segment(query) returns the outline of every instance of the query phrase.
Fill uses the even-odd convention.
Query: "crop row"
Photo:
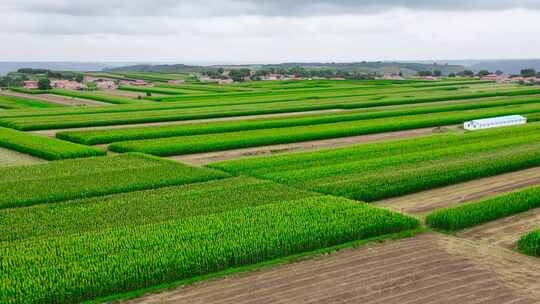
[[[220,133],[240,131],[323,124],[337,122],[352,121],[420,114],[470,110],[477,109],[498,108],[502,110],[511,109],[502,107],[505,106],[534,103],[530,106],[519,107],[520,115],[537,109],[539,100],[528,98],[524,99],[514,99],[492,100],[474,103],[470,102],[438,105],[425,105],[403,109],[387,110],[358,111],[341,113],[306,115],[296,117],[274,118],[243,120],[224,122],[202,123],[186,124],[170,126],[144,127],[102,130],[66,131],[57,133],[57,137],[66,140],[89,145],[102,144],[122,141],[148,139]],[[492,111],[478,111],[479,115],[486,113],[491,116]]]
[[[288,94],[284,96],[260,96],[256,97],[248,96],[244,98],[235,97],[228,101],[221,95],[208,96],[209,100],[204,102],[196,99],[202,95],[192,95],[193,100],[186,100],[170,103],[152,103],[148,102],[120,105],[113,107],[94,107],[51,109],[35,111],[11,111],[7,113],[0,113],[1,118],[17,118],[45,116],[60,116],[64,119],[74,115],[119,113],[126,112],[134,112],[185,109],[186,112],[176,112],[182,114],[189,115],[191,111],[200,112],[211,112],[218,116],[217,112],[221,113],[229,111],[241,113],[235,115],[253,115],[250,113],[277,113],[289,111],[304,111],[337,108],[347,105],[354,107],[362,107],[362,102],[371,101],[367,106],[376,106],[382,99],[386,99],[386,105],[394,103],[403,103],[408,104],[416,102],[415,100],[421,97],[438,98],[449,98],[445,95],[441,96],[440,92],[423,89],[415,89],[416,92],[408,92],[409,95],[397,94],[378,96],[366,96],[366,93],[361,94],[355,93],[342,96],[323,96],[319,94],[311,95],[302,94],[297,96],[293,94]],[[528,95],[534,92],[529,89],[511,89],[503,92],[514,92],[514,94],[521,94]],[[174,117],[168,117],[168,113],[164,112],[165,117],[160,121],[175,120]],[[430,100],[421,100],[418,102],[430,102]],[[367,95],[371,95],[379,93],[367,93]],[[128,115],[137,115],[135,112]],[[478,98],[483,98],[483,94]],[[316,97],[316,101],[311,100]]]
[[[522,114],[540,112],[540,104],[527,107],[520,106],[497,109],[488,109],[432,114],[423,114],[355,121],[349,121],[325,124],[264,129],[222,133],[141,140],[118,142],[114,143],[109,147],[111,151],[120,152],[139,152],[162,156],[178,155],[270,145],[362,135],[448,125],[459,124],[467,120],[514,114]]]
[[[0,108],[9,109],[14,109],[37,108],[53,108],[62,107],[59,105],[39,100],[32,99],[19,97],[16,96],[0,95]]]
[[[59,303],[71,303],[110,294],[193,277],[244,265],[256,263],[289,255],[416,228],[419,224],[417,220],[395,213],[344,199],[322,196],[250,208],[243,208],[221,213],[133,227],[123,227],[92,233],[30,241],[14,242],[0,245],[0,303],[34,302]]]
[[[518,191],[488,199],[462,205],[455,207],[438,210],[430,214],[426,217],[426,221],[429,225],[438,229],[453,231],[471,227],[529,210],[540,207],[540,187],[536,186],[524,190]]]
[[[496,139],[497,132],[485,132],[473,133],[477,146],[472,142],[461,147],[456,142],[448,141],[449,136],[442,136],[442,142],[447,144],[446,148],[437,143],[437,136],[433,136],[423,143],[419,140],[412,140],[405,143],[386,143],[358,146],[359,151],[369,151],[386,150],[390,152],[385,155],[356,153],[345,162],[336,161],[324,166],[325,158],[317,160],[317,153],[312,163],[302,163],[299,157],[295,155],[270,158],[267,162],[265,158],[219,163],[210,166],[237,174],[244,174],[257,176],[293,185],[301,188],[323,193],[338,195],[365,201],[372,201],[406,194],[474,179],[518,170],[540,165],[540,150],[538,126],[514,129],[523,130],[522,136],[504,137],[512,133],[501,132]],[[268,169],[249,171],[257,165],[260,160]],[[398,148],[412,146],[407,153]],[[294,164],[286,170],[288,162],[298,161]],[[325,151],[326,156],[331,156],[334,151]],[[437,145],[437,149],[430,148],[430,143]],[[421,143],[414,149],[415,142]],[[465,138],[469,135],[457,135]],[[304,156],[310,157],[307,152]],[[350,147],[345,151],[351,151]]]
[[[518,241],[518,248],[521,252],[534,256],[540,257],[540,230],[536,230],[525,235]]]
[[[59,161],[29,166],[0,168],[0,193],[0,209],[49,203],[72,199],[77,199],[110,194],[206,181],[227,177],[226,173],[204,168],[195,168],[178,163],[142,155],[135,154],[110,157],[101,157],[89,159],[80,159]]]
[[[49,92],[53,94],[59,95],[77,98],[93,100],[107,103],[116,104],[125,104],[138,103],[139,101],[129,98],[122,97],[100,93],[89,92],[79,91],[60,89],[53,89]]]
[[[95,147],[90,147],[61,140],[27,133],[15,130],[0,127],[0,147],[2,147],[49,160],[56,160],[63,159],[84,157],[104,155],[107,153],[103,150]]]
[[[142,225],[201,215],[206,215],[223,212],[245,207],[253,207],[320,195],[315,193],[306,192],[268,181],[244,177],[237,177],[185,185],[175,186],[68,201],[55,203],[53,208],[49,205],[38,205],[26,208],[0,209],[0,230],[5,231],[0,236],[0,242],[26,239],[51,237],[102,230],[107,228]]]
[[[246,174],[258,176],[263,176],[280,172],[284,173],[311,168],[339,165],[362,160],[367,161],[371,159],[394,157],[399,155],[452,147],[508,138],[514,138],[537,134],[540,130],[540,125],[535,123],[524,126],[492,129],[473,132],[468,132],[464,134],[456,133],[441,133],[417,138],[393,140],[379,143],[364,144],[335,149],[272,156],[242,159],[213,164],[211,166],[236,174]]]

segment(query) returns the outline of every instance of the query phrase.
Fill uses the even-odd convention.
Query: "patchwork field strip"
[[[144,304],[157,303],[223,304],[232,303],[239,304],[258,303],[376,303],[395,304],[488,303],[492,304],[513,303],[536,303],[540,295],[540,265],[531,258],[512,252],[496,248],[483,249],[484,245],[480,246],[466,241],[433,234],[424,234],[409,239],[369,246],[353,250],[345,250],[331,255],[299,262],[271,269],[234,276],[219,280],[179,288],[175,290],[140,298],[126,302]]]
[[[358,144],[365,144],[383,141],[424,136],[436,133],[457,130],[456,126],[450,126],[442,128],[428,128],[391,132],[387,132],[374,134],[313,141],[309,141],[297,143],[265,146],[261,147],[228,150],[215,152],[173,156],[167,158],[199,166],[223,161],[234,160],[256,156],[264,156],[275,155],[285,153],[313,151],[324,149],[331,149],[341,147],[345,147]]]
[[[532,210],[497,220],[475,227],[467,229],[457,233],[457,236],[477,242],[482,242],[510,249],[515,249],[516,243],[521,237],[530,232],[540,229],[540,207]]]
[[[45,160],[25,154],[16,151],[3,148],[0,148],[0,167],[12,166],[27,165],[39,163]]]
[[[387,208],[404,213],[416,215],[423,215],[434,210],[458,205],[467,202],[486,198],[524,188],[530,186],[540,184],[540,167],[537,167],[475,180],[445,187],[433,189],[412,194],[375,202],[373,203],[378,206]]]

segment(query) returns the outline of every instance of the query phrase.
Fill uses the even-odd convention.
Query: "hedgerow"
[[[264,129],[201,135],[173,137],[153,139],[118,142],[112,144],[109,150],[117,152],[139,152],[162,156],[176,155],[234,149],[279,144],[353,136],[438,126],[442,126],[461,123],[468,120],[473,119],[513,114],[524,114],[524,112],[540,112],[540,106],[534,106],[529,109],[521,108],[493,109],[465,112],[450,112],[435,114],[421,114],[369,120],[351,121],[314,125]]]
[[[524,190],[518,191],[488,199],[436,211],[430,214],[426,218],[426,222],[431,226],[438,229],[453,231],[471,227],[522,212],[535,208],[540,207],[540,187],[533,187]]]
[[[251,208],[243,208],[227,212],[205,216],[197,216],[155,224],[151,224],[134,227],[120,227],[92,233],[29,241],[14,242],[0,246],[0,301],[6,303],[25,302],[53,302],[72,303],[110,294],[193,277],[234,267],[261,262],[289,255],[416,228],[419,224],[418,220],[385,210],[372,207],[366,204],[333,197],[313,197],[280,204],[274,204]]]
[[[184,165],[180,163],[137,154],[108,157],[101,157],[90,159],[80,159],[59,161],[29,166],[0,168],[0,193],[0,209],[55,202],[72,199],[77,199],[110,194],[163,187],[211,180],[227,177],[226,173],[204,168],[197,168]]]
[[[540,230],[538,230],[529,233],[523,236],[518,242],[518,249],[522,252],[529,255],[540,257]]]
[[[81,145],[53,138],[46,137],[0,127],[0,147],[3,147],[49,160],[54,160],[105,155],[107,152],[102,149]]]

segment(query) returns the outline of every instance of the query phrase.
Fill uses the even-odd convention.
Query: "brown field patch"
[[[46,161],[32,156],[15,151],[3,148],[0,148],[0,167],[12,166],[23,165],[35,164],[36,163],[43,162]]]
[[[433,303],[537,303],[540,296],[538,288],[540,264],[536,260],[501,248],[485,250],[467,241],[435,234],[425,234],[408,239],[380,244],[373,244],[357,249],[345,250],[329,255],[261,271],[235,275],[219,280],[201,283],[132,300],[127,303],[191,303],[218,304],[233,303],[237,304],[258,303],[357,303],[370,304],[379,303],[392,304]],[[513,259],[513,268],[503,269],[509,256]],[[518,289],[515,284],[523,284]]]
[[[513,249],[520,238],[527,233],[535,230],[540,229],[540,207],[526,212],[491,222],[459,232],[458,236],[472,240],[500,246],[510,249]]]

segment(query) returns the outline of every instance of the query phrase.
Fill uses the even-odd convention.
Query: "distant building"
[[[151,86],[152,84],[146,81],[142,80],[120,80],[119,84],[122,85],[140,86]]]
[[[495,81],[500,83],[509,82],[511,76],[506,74],[496,75],[498,74],[489,74],[482,77],[481,76],[481,80],[491,81]]]
[[[177,80],[170,80],[169,79],[168,84],[175,84],[173,85],[181,84],[185,83],[185,80],[179,79]]]
[[[82,90],[87,88],[87,86],[81,83],[75,81],[67,80],[55,80],[51,81],[51,87],[55,88],[59,88],[69,90]]]
[[[234,83],[234,80],[230,79],[222,79],[217,82],[220,84],[230,84]]]
[[[108,80],[99,80],[95,82],[95,84],[97,89],[107,90],[110,89],[117,89],[118,86],[117,85],[114,81]]]
[[[398,74],[394,73],[386,73],[379,79],[388,80],[404,80],[404,78]]]
[[[199,81],[204,82],[218,82],[218,79],[214,79],[210,77],[206,76],[200,76],[199,79]]]
[[[23,81],[23,87],[26,89],[37,89],[39,88],[38,83],[38,81],[28,80],[27,81]]]
[[[527,124],[527,118],[523,116],[519,115],[510,115],[508,116],[504,116],[491,118],[468,121],[464,123],[464,129],[469,130],[478,130],[499,127],[515,125],[523,124]]]

